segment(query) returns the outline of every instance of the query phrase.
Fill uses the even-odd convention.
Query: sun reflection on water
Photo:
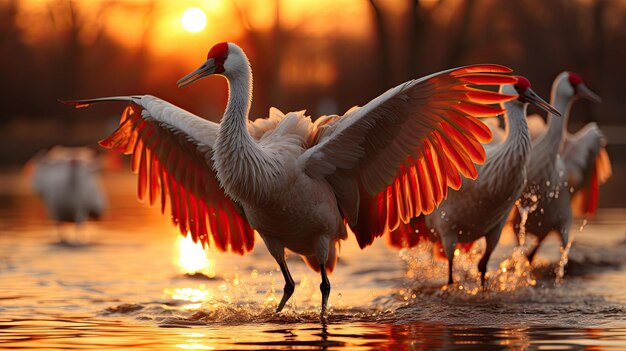
[[[174,264],[178,266],[181,273],[188,274],[193,274],[200,273],[205,275],[210,278],[215,277],[216,273],[215,271],[216,261],[208,257],[207,252],[205,251],[200,243],[194,243],[189,232],[186,237],[178,236],[175,246],[176,254],[174,260]]]

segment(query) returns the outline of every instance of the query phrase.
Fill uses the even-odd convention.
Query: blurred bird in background
[[[42,151],[30,160],[27,167],[32,174],[32,188],[42,200],[46,208],[49,217],[56,223],[60,241],[72,244],[78,243],[78,234],[80,225],[90,219],[99,219],[106,208],[105,195],[99,177],[101,166],[101,161],[96,155],[94,150],[84,147],[72,147],[56,146],[48,151]],[[64,237],[61,229],[62,223],[76,223],[76,234],[73,240]]]

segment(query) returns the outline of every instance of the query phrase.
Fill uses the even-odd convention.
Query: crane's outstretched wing
[[[566,140],[562,154],[562,158],[565,165],[569,185],[574,188],[575,193],[572,202],[573,213],[579,215],[594,215],[598,205],[599,185],[604,183],[612,174],[611,164],[605,148],[606,143],[603,135],[596,123],[591,122],[587,124],[575,134],[567,134]]]
[[[203,119],[160,99],[150,96],[127,97],[107,98],[66,102],[81,108],[93,102],[123,100],[131,103],[123,112],[119,128],[110,136],[99,143],[104,147],[131,154],[131,170],[138,174],[138,196],[141,201],[147,198],[152,206],[160,196],[161,202],[161,211],[164,212],[168,199],[174,224],[178,226],[183,235],[191,234],[194,242],[200,241],[204,245],[210,245],[210,237],[214,245],[221,251],[230,251],[241,254],[251,250],[254,244],[254,234],[239,205],[226,196],[217,179],[213,167],[213,148],[218,129],[218,124]]]
[[[499,115],[503,109],[485,105],[507,101],[515,97],[469,87],[468,84],[514,84],[517,78],[501,74],[511,69],[496,65],[477,65],[448,70],[408,82],[391,89],[362,107],[352,109],[340,118],[326,125],[326,130],[318,139],[318,143],[302,155],[305,171],[310,177],[325,178],[333,187],[341,210],[362,248],[378,237],[422,213],[430,213],[447,195],[448,186],[457,189],[461,186],[461,175],[474,178],[478,175],[474,164],[485,162],[485,153],[481,144],[490,141],[491,135],[489,129],[475,118]]]

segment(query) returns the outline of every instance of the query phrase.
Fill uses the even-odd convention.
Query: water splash
[[[529,213],[532,209],[533,212],[535,208],[536,210],[537,202],[534,203],[534,209],[532,207],[522,206],[521,201],[517,200],[515,204],[520,215],[519,230],[517,234],[518,242],[520,247],[525,245],[526,237],[526,225],[528,218]]]
[[[500,263],[499,268],[493,275],[489,282],[490,288],[497,291],[514,291],[522,287],[532,286],[536,286],[536,280],[533,276],[530,262],[528,261],[526,253],[526,224],[530,213],[537,210],[538,200],[536,195],[532,195],[527,198],[528,201],[524,202],[526,206],[522,205],[522,201],[518,200],[515,204],[520,216],[520,221],[517,235],[518,245],[514,247],[511,257],[504,260]]]
[[[560,250],[561,253],[559,261],[555,270],[555,276],[556,274],[555,282],[555,286],[559,286],[563,283],[563,279],[565,272],[565,268],[568,262],[569,255],[571,247],[572,241],[570,239],[564,249],[562,246]]]
[[[480,281],[480,275],[477,268],[477,264],[484,252],[484,246],[481,240],[481,244],[476,245],[467,253],[463,253],[459,250],[455,250],[454,267],[453,275],[455,283],[451,285],[445,285],[447,275],[448,265],[446,260],[438,259],[437,253],[433,254],[433,245],[429,243],[422,243],[417,248],[401,250],[399,255],[405,261],[407,268],[405,276],[407,280],[405,287],[399,291],[399,299],[408,302],[421,298],[419,294],[427,291],[442,296],[452,295],[457,297],[464,296],[469,297],[481,294],[483,290]],[[487,272],[488,279],[486,288],[487,292],[512,292],[529,286],[533,286],[537,283],[532,274],[530,265],[523,250],[518,246],[513,252],[512,256],[502,261],[496,271]]]
[[[513,251],[511,257],[504,260],[499,264],[499,269],[493,273],[488,282],[489,286],[488,285],[489,290],[501,292],[510,292],[518,290],[522,288],[536,285],[536,280],[533,276],[531,266],[526,256],[525,251],[521,246],[516,246]]]
[[[574,238],[573,234],[571,232],[570,235],[569,240],[565,248],[561,247],[560,250],[560,256],[559,261],[555,270],[555,286],[560,286],[563,282],[564,277],[565,273],[565,269],[569,261],[569,256]],[[585,227],[588,223],[588,220],[584,217],[579,228],[579,233],[582,233]]]

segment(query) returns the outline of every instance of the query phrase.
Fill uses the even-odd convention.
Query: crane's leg
[[[537,239],[538,241],[534,248],[527,254],[527,259],[531,265],[537,252],[545,236],[539,237],[541,236],[537,236]]]
[[[481,286],[485,289],[486,278],[485,278],[487,267],[488,262],[492,253],[496,246],[498,242],[503,228],[506,222],[506,217],[502,222],[485,235],[486,241],[486,247],[485,252],[478,264],[478,269],[481,275]]]
[[[285,280],[285,285],[283,291],[283,295],[279,304],[277,308],[276,312],[281,312],[285,305],[292,295],[295,289],[295,284],[291,275],[288,269],[286,262],[278,262]]]
[[[569,232],[572,221],[572,218],[571,211],[568,206],[569,213],[565,216],[564,222],[560,230],[559,235],[560,233],[561,245],[562,249],[565,249],[568,244],[569,240]]]
[[[279,240],[261,235],[270,253],[274,258],[278,264],[280,268],[284,278],[285,284],[282,297],[277,308],[276,313],[281,312],[285,305],[292,295],[295,289],[295,284],[291,275],[288,269],[285,258],[284,244]]]
[[[448,260],[448,285],[453,284],[453,276],[452,278],[453,266],[454,253],[456,246],[457,242],[457,238],[456,234],[447,234],[441,236],[441,239],[444,252]]]
[[[567,247],[569,244],[569,232],[572,221],[572,217],[570,208],[568,207],[566,208],[569,210],[562,227],[560,231],[561,244],[561,248],[562,256]],[[567,272],[569,262],[567,261],[563,267],[563,272]],[[561,256],[561,261],[564,257],[566,260],[569,258]],[[563,262],[559,262],[560,265]]]
[[[322,279],[322,281],[320,285],[320,290],[322,294],[322,314],[323,316],[326,312],[326,308],[328,301],[328,300],[330,293],[331,287],[327,274],[325,264],[320,264],[320,271]]]
[[[320,272],[322,280],[320,286],[320,290],[322,294],[322,308],[321,313],[322,319],[326,316],[326,307],[327,305],[331,287],[327,274],[326,269],[326,265],[328,261],[331,242],[330,237],[325,235],[321,235],[314,240],[313,243],[315,253],[315,257],[316,257],[320,266]]]

